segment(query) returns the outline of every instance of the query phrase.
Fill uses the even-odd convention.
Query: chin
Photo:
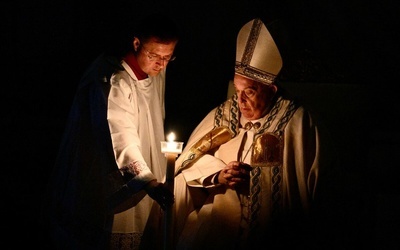
[[[243,117],[249,120],[253,119],[253,116],[251,115],[249,115],[249,113],[245,111],[246,112],[241,111]]]

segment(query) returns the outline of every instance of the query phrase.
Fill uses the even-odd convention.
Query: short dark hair
[[[167,43],[171,42],[178,41],[180,37],[180,33],[178,27],[172,18],[169,17],[162,13],[153,13],[152,15],[142,18],[137,24],[135,28],[135,32],[134,36],[138,38],[142,43],[146,43],[150,38],[156,38],[158,42],[163,43]]]
[[[179,41],[181,33],[179,27],[172,18],[160,13],[155,14],[144,16],[129,16],[128,20],[124,20],[124,22],[118,22],[115,27],[115,31],[111,34],[112,38],[105,48],[105,53],[113,56],[120,57],[118,58],[125,56],[128,52],[133,50],[133,46],[132,44],[134,37],[138,37],[142,43],[146,43],[147,40],[151,38],[156,38],[159,43],[168,43],[172,41]]]

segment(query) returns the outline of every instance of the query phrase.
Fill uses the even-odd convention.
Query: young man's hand
[[[145,190],[150,197],[158,203],[163,210],[165,210],[167,206],[173,205],[174,201],[174,195],[168,188],[166,184],[155,181],[157,180],[152,180],[154,181],[150,181],[145,187]]]

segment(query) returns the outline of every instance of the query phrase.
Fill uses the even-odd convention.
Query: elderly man
[[[312,210],[323,168],[322,145],[319,131],[310,113],[301,105],[284,97],[275,82],[282,67],[281,55],[272,37],[264,23],[259,19],[253,19],[243,26],[238,34],[234,81],[235,95],[208,113],[192,133],[184,150],[176,162],[175,195],[175,239],[178,249],[246,249],[261,245],[275,247],[289,244],[296,245],[295,241],[303,239],[300,235],[307,235],[308,215]]]

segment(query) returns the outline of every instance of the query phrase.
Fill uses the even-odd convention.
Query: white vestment
[[[277,227],[289,221],[288,225],[294,225],[296,218],[300,221],[308,215],[312,201],[316,194],[320,171],[320,147],[318,130],[308,112],[301,106],[297,106],[291,101],[279,98],[269,113],[259,121],[262,125],[258,131],[253,131],[256,144],[252,145],[253,139],[252,133],[245,136],[246,131],[242,128],[244,120],[239,116],[236,100],[233,98],[211,111],[196,128],[191,135],[184,150],[176,162],[175,195],[175,239],[178,249],[242,249],[254,247],[261,243],[272,242],[273,233],[278,232]],[[252,167],[251,178],[249,189],[249,194],[243,194],[239,191],[212,184],[208,181],[209,177],[218,172],[230,162],[236,160],[248,162]],[[227,126],[233,133],[232,138],[216,148],[193,160],[193,146],[205,135],[218,126]]]
[[[145,195],[143,199],[135,206],[114,216],[114,221],[112,231],[114,233],[132,234],[134,237],[141,236],[147,221],[153,201],[142,189],[144,184],[154,179],[164,182],[166,165],[166,157],[161,153],[160,146],[160,142],[165,141],[164,126],[165,109],[164,104],[165,82],[165,70],[155,77],[150,77],[139,81],[129,66],[125,62],[121,62],[126,71],[119,71],[112,76],[111,83],[111,87],[108,100],[108,119],[112,140],[114,152],[119,169],[127,168],[127,166],[134,166],[134,177],[135,183],[133,192],[141,190],[138,195]]]

